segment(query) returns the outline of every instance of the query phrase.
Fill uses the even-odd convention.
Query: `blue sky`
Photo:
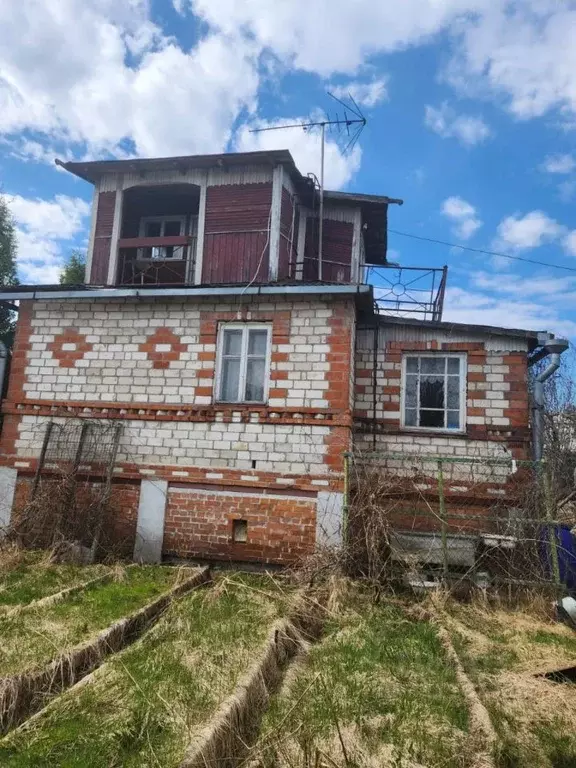
[[[328,138],[327,179],[329,187],[404,198],[405,206],[391,208],[390,228],[576,269],[576,45],[576,2],[552,0],[403,0],[402,4],[376,0],[25,0],[0,4],[0,182],[18,224],[20,279],[31,282],[55,281],[62,261],[72,248],[86,245],[91,187],[54,167],[53,158],[156,156],[255,149],[290,148],[302,172],[319,171],[318,137],[299,130],[249,134],[249,127],[290,122],[332,109],[326,90],[353,94],[362,105],[369,122],[355,151],[344,155],[336,137]],[[404,265],[451,267],[444,319],[550,330],[576,338],[576,273],[458,250],[390,234],[390,257]]]

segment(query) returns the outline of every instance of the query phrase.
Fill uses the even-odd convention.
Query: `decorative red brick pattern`
[[[4,402],[0,411],[4,414],[105,419],[160,421],[215,422],[230,423],[238,419],[242,423],[301,424],[316,426],[350,426],[351,422],[349,414],[342,414],[332,410],[294,407],[240,406],[221,404],[206,406],[185,406],[148,403],[144,404],[111,402],[32,400],[28,399],[20,402]]]
[[[186,351],[187,345],[183,344],[178,336],[169,327],[158,327],[154,333],[147,337],[147,341],[139,345],[140,352],[145,352],[149,360],[153,361],[153,368],[158,369],[164,369],[169,368],[170,362],[179,360],[182,353]]]
[[[66,329],[51,342],[47,343],[47,349],[52,352],[53,357],[59,362],[60,367],[67,368],[74,368],[77,362],[85,357],[85,354],[93,349],[93,345],[86,341],[86,336],[79,333],[73,326]]]
[[[327,321],[332,331],[326,340],[330,350],[325,357],[330,366],[325,379],[330,383],[325,395],[331,409],[349,417],[348,426],[331,430],[325,441],[328,448],[326,462],[332,472],[343,472],[343,453],[350,450],[352,446],[351,415],[351,401],[352,397],[354,336],[355,328],[355,309],[351,303],[333,305],[332,317]]]
[[[296,497],[284,497],[261,495],[245,495],[208,492],[199,490],[193,492],[173,487],[169,492],[165,523],[164,546],[165,553],[171,555],[282,564],[292,564],[313,551],[315,539],[315,500]],[[232,540],[232,526],[235,519],[247,520],[248,534],[246,543],[237,543]]]

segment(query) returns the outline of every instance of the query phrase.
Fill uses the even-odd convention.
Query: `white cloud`
[[[295,66],[328,77],[337,72],[356,72],[368,56],[374,53],[395,51],[427,40],[458,18],[487,6],[490,0],[442,0],[436,3],[425,0],[405,0],[401,3],[378,2],[374,0],[358,0],[352,4],[346,0],[292,0],[273,3],[268,0],[247,0],[240,2],[233,0],[189,0],[191,9],[211,25],[229,34],[242,28],[262,47],[271,49],[278,57]]]
[[[320,175],[321,142],[319,130],[308,131],[298,128],[251,133],[249,128],[268,127],[286,125],[302,122],[307,122],[309,118],[297,117],[269,122],[261,121],[242,128],[237,137],[235,149],[239,151],[252,151],[282,149],[290,150],[300,171],[305,175],[310,172]],[[361,149],[357,144],[351,152],[344,154],[340,146],[328,134],[326,138],[325,153],[325,188],[339,189],[345,186],[360,167],[361,157]]]
[[[358,105],[370,108],[388,99],[388,78],[383,76],[367,82],[357,81],[353,81],[345,85],[337,85],[331,87],[331,92],[338,98],[344,100],[351,96]]]
[[[71,240],[83,231],[91,206],[82,199],[57,194],[53,200],[29,199],[16,195],[7,197],[7,202],[15,220],[18,249],[17,264],[23,282],[40,283],[57,283],[63,261],[65,242]]]
[[[523,277],[513,273],[505,273],[495,274],[481,271],[470,274],[470,280],[474,287],[498,293],[525,298],[532,297],[553,296],[560,301],[573,302],[573,292],[576,287],[576,277],[562,275],[561,277],[549,277],[538,275]]]
[[[567,122],[576,111],[576,47],[572,45],[576,16],[571,6],[548,0],[405,0],[398,4],[366,0],[295,0],[273,3],[268,0],[173,0],[173,6],[180,14],[191,8],[207,25],[203,35],[189,50],[152,23],[149,0],[32,0],[0,3],[0,133],[13,135],[25,129],[45,134],[50,142],[87,143],[89,154],[116,152],[123,139],[134,140],[137,154],[165,154],[222,150],[230,139],[232,126],[245,111],[254,113],[260,78],[259,61],[277,61],[281,68],[300,68],[328,78],[340,73],[356,77],[371,56],[422,44],[444,31],[454,37],[455,64],[450,73],[455,83],[479,81],[489,94],[507,97],[513,114],[528,118],[558,107]],[[453,135],[468,146],[486,139],[490,130],[478,116],[444,114],[443,108],[430,107],[429,120],[442,135]],[[352,80],[367,105],[383,98],[385,82],[381,76],[370,83]],[[28,146],[27,155],[41,154],[39,149]]]
[[[450,322],[482,324],[510,328],[517,328],[540,331],[545,330],[572,338],[576,337],[576,323],[565,319],[553,303],[542,300],[511,299],[507,297],[492,296],[485,293],[467,290],[460,287],[449,287],[446,292],[443,319]]]
[[[562,154],[558,155],[547,156],[541,166],[541,169],[546,172],[556,174],[570,174],[576,167],[576,161],[571,154]]]
[[[564,247],[567,253],[573,256],[576,256],[576,230],[571,230],[566,236],[564,240]]]
[[[438,108],[426,104],[424,121],[426,126],[443,138],[455,138],[466,146],[473,146],[482,142],[492,135],[490,128],[481,117],[459,114],[445,102]]]
[[[232,125],[242,109],[253,109],[258,86],[257,61],[258,49],[245,37],[208,34],[189,51],[185,51],[150,21],[147,0],[96,0],[79,4],[74,0],[43,0],[33,3],[0,3],[0,133],[14,135],[25,129],[43,134],[51,141],[87,143],[90,154],[117,152],[119,143],[127,138],[133,140],[138,154],[162,155],[222,150],[229,139]],[[40,151],[28,145],[27,154]]]
[[[443,202],[441,210],[442,214],[450,220],[453,226],[452,230],[456,237],[463,240],[467,240],[475,234],[482,225],[483,222],[478,218],[476,208],[466,201],[456,195],[448,198]]]
[[[57,194],[53,200],[33,199],[25,198],[19,195],[7,196],[8,204],[16,223],[28,231],[35,232],[47,238],[70,239],[82,229],[85,217],[90,213],[90,205],[84,200]]]
[[[534,210],[523,216],[515,215],[507,217],[500,222],[497,231],[497,238],[494,245],[495,250],[504,249],[504,250],[521,251],[556,241],[564,233],[565,228],[542,211]]]
[[[448,73],[451,82],[469,94],[474,85],[489,94],[505,97],[510,111],[519,118],[523,119],[541,116],[551,110],[561,110],[568,120],[576,111],[576,47],[573,43],[576,32],[576,8],[573,2],[558,2],[554,0],[495,0],[471,22],[461,25],[456,54]]]

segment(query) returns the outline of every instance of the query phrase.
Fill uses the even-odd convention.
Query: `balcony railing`
[[[196,247],[196,236],[179,236],[126,238],[119,239],[119,262],[118,285],[178,285],[194,283],[194,266]]]
[[[388,265],[386,266],[366,266],[365,282],[373,286],[376,309],[379,314],[388,314],[399,317],[416,318],[432,321],[441,321],[447,278],[447,267],[435,268],[404,267]]]

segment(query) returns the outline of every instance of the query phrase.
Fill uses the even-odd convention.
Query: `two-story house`
[[[0,526],[29,496],[40,461],[49,473],[45,454],[47,425],[56,432],[70,422],[121,425],[111,478],[118,525],[138,557],[181,556],[290,563],[313,551],[317,544],[338,544],[342,530],[345,451],[375,449],[394,453],[419,449],[434,454],[530,457],[527,365],[551,335],[527,331],[441,322],[445,271],[430,319],[402,318],[380,311],[368,278],[374,268],[386,267],[388,205],[400,202],[383,196],[325,192],[322,247],[318,241],[318,189],[296,167],[288,151],[59,164],[95,188],[85,286],[21,286],[0,292],[0,301],[17,302],[18,323],[0,441]],[[97,466],[77,467],[97,482],[104,480]]]

